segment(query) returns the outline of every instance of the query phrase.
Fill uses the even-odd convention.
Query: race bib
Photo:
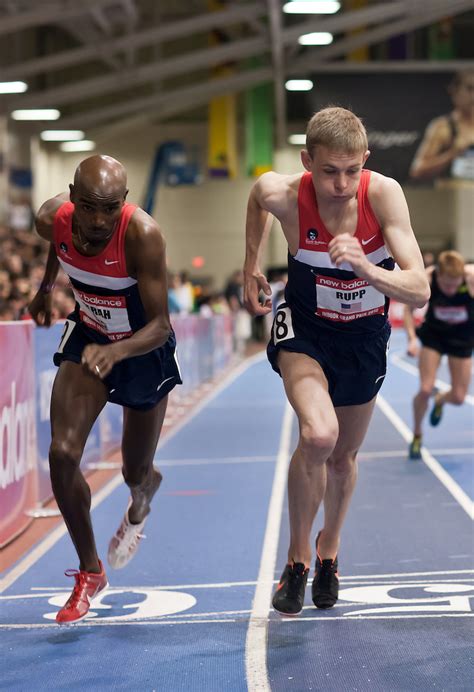
[[[112,340],[119,340],[132,334],[131,327],[129,321],[125,297],[117,295],[104,296],[88,293],[74,289],[75,298],[79,305],[79,312],[81,321],[87,326],[105,335]]]
[[[384,314],[385,308],[385,296],[366,281],[362,279],[341,280],[336,278],[317,275],[316,280],[316,292],[317,306],[316,315],[322,318],[338,322],[347,322],[373,315]]]
[[[434,306],[433,313],[436,319],[449,324],[459,324],[468,321],[468,312],[466,306]]]
[[[272,329],[273,337],[273,341],[276,345],[279,342],[294,338],[294,331],[292,323],[292,317],[290,308],[287,306],[282,306],[277,309],[273,323]]]

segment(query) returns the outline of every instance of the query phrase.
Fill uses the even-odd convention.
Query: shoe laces
[[[75,578],[75,584],[73,588],[72,594],[68,600],[67,605],[75,607],[78,604],[82,597],[87,584],[87,574],[86,572],[74,569],[69,569],[64,572],[65,576]]]
[[[124,522],[120,527],[117,533],[117,538],[118,536],[120,542],[118,547],[123,550],[129,550],[135,548],[142,539],[146,538],[146,535],[136,531],[133,524],[127,523]]]
[[[301,587],[304,582],[304,578],[307,570],[302,563],[294,563],[288,573],[288,577],[287,596],[291,599],[298,598],[300,594]]]
[[[331,585],[331,581],[337,570],[336,560],[329,559],[319,560],[321,566],[318,574],[319,580],[319,584],[320,588],[324,589],[328,589]]]

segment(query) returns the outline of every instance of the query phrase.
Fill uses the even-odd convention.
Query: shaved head
[[[80,236],[80,243],[83,248],[99,247],[109,240],[118,226],[127,195],[127,176],[124,166],[114,158],[104,155],[94,155],[82,161],[75,171],[74,182],[70,187],[70,200],[74,204],[73,227]]]
[[[74,188],[87,191],[100,197],[108,197],[112,195],[126,195],[127,177],[125,169],[121,163],[112,157],[104,155],[94,155],[82,161],[76,169],[74,177]]]

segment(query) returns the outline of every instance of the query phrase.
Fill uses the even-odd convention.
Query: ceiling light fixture
[[[306,135],[304,134],[293,134],[288,137],[288,143],[295,145],[306,145]]]
[[[298,38],[298,43],[301,45],[328,45],[332,43],[333,39],[333,34],[326,32],[315,32],[311,33],[305,34]]]
[[[85,135],[83,131],[79,130],[45,130],[40,133],[40,138],[44,141],[60,141],[79,140],[83,140]]]
[[[17,109],[19,110],[14,110],[11,114],[12,119],[19,121],[52,120],[57,120],[60,116],[60,111],[56,109]]]
[[[0,82],[0,94],[8,94],[21,93],[25,92],[28,88],[28,86],[25,82],[21,81],[13,81],[9,82]]]
[[[341,3],[337,0],[293,0],[286,3],[283,7],[283,12],[291,14],[334,14],[340,9]]]
[[[286,90],[291,91],[310,91],[313,87],[313,82],[308,79],[294,79],[286,81],[285,86]]]
[[[66,152],[71,152],[90,151],[96,149],[96,143],[93,141],[84,139],[79,141],[71,141],[63,142],[59,147],[61,151]]]

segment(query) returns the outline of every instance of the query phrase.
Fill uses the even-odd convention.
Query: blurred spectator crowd
[[[12,231],[9,227],[0,225],[0,321],[18,320],[28,318],[27,306],[36,293],[43,277],[49,245],[30,230],[18,230]],[[65,318],[74,309],[75,301],[66,276],[61,272],[57,280],[54,295],[53,314],[54,320]]]
[[[231,314],[234,319],[234,328],[235,350],[242,354],[249,339],[262,341],[266,339],[270,327],[262,319],[250,317],[243,305],[243,271],[235,270],[227,280],[222,290],[216,290],[212,277],[190,277],[186,271],[176,272],[170,270],[168,276],[168,302],[171,318],[177,314],[198,314],[205,318],[217,314]],[[32,231],[16,229],[0,225],[0,321],[10,321],[28,319],[28,305],[38,290],[43,277],[48,251],[48,244]],[[66,318],[75,307],[75,300],[66,275],[60,270],[55,285],[53,296],[53,321]]]

